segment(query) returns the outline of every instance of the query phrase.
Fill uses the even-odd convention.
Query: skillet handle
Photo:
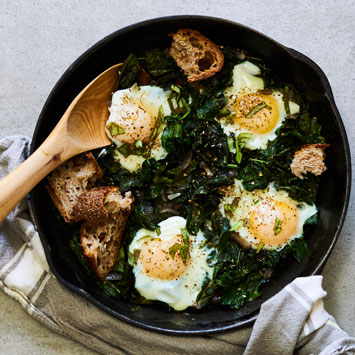
[[[26,160],[12,172],[0,181],[0,222],[2,222],[5,218],[13,209],[44,177],[61,164],[76,153],[71,149],[72,145],[68,136],[61,134],[53,134],[54,130],[52,133],[38,149]]]

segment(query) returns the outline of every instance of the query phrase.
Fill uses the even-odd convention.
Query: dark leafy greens
[[[112,297],[125,298],[137,303],[148,303],[134,289],[132,273],[128,261],[128,247],[134,235],[141,228],[156,230],[160,221],[175,215],[186,217],[188,233],[195,234],[202,229],[211,250],[208,261],[214,268],[213,279],[206,278],[197,301],[200,307],[207,305],[212,299],[222,305],[237,308],[248,302],[255,300],[260,294],[260,286],[267,283],[277,266],[293,257],[299,262],[308,252],[307,242],[302,238],[296,239],[280,251],[269,251],[262,249],[244,249],[238,242],[235,231],[239,226],[230,226],[228,219],[224,218],[218,209],[222,196],[221,188],[233,184],[235,178],[241,179],[245,190],[265,189],[271,181],[279,189],[286,190],[293,199],[310,203],[314,202],[319,179],[311,176],[301,181],[290,172],[290,165],[294,153],[305,143],[324,142],[319,124],[308,106],[303,104],[301,96],[291,85],[274,81],[269,70],[260,59],[252,57],[242,51],[224,47],[223,51],[225,59],[223,69],[213,77],[194,85],[188,84],[186,78],[165,49],[154,49],[135,55],[128,56],[120,70],[116,89],[126,89],[134,84],[159,86],[165,89],[171,89],[172,95],[170,99],[171,115],[161,115],[157,130],[164,125],[161,142],[168,154],[166,158],[158,161],[150,156],[142,145],[128,146],[121,148],[122,155],[136,154],[148,157],[138,172],[129,172],[114,159],[116,146],[95,153],[105,176],[98,182],[100,186],[114,185],[119,187],[122,194],[131,190],[135,198],[135,206],[129,217],[116,267],[105,281],[97,281],[105,293]],[[253,61],[261,68],[266,90],[276,88],[282,91],[287,108],[289,99],[295,101],[301,106],[300,114],[289,116],[277,132],[277,139],[269,143],[266,149],[249,150],[244,147],[249,134],[226,137],[217,119],[226,116],[224,90],[232,84],[233,66],[245,60]],[[188,239],[184,238],[184,244],[174,246],[170,252],[174,256],[176,252],[188,254]],[[73,237],[71,244],[74,252],[84,265],[77,236]],[[316,224],[316,216],[307,221]],[[274,227],[279,231],[280,223]],[[237,153],[231,153],[235,147]]]

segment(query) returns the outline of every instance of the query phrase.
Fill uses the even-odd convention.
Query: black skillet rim
[[[79,66],[93,52],[110,40],[115,37],[121,35],[137,28],[156,23],[161,23],[178,20],[186,20],[211,21],[235,26],[254,33],[273,43],[289,53],[292,57],[299,60],[304,63],[316,72],[322,83],[323,89],[334,112],[344,145],[346,162],[346,182],[344,198],[340,220],[330,246],[325,254],[313,271],[310,275],[315,275],[320,273],[335,244],[343,226],[349,203],[351,188],[351,158],[349,145],[344,125],[337,109],[329,82],[326,76],[319,66],[309,58],[293,49],[286,47],[260,32],[236,22],[215,17],[195,15],[180,15],[156,18],[136,23],[118,30],[105,37],[96,43],[87,50],[75,61],[69,67],[60,78],[51,91],[43,107],[35,128],[31,145],[30,152],[32,154],[36,148],[34,142],[38,140],[37,136],[42,122],[45,118],[45,113],[62,81],[67,80],[70,76],[72,71]],[[84,297],[99,308],[120,319],[130,324],[154,331],[172,335],[205,334],[225,331],[241,327],[252,324],[256,319],[259,311],[257,311],[249,315],[247,319],[238,320],[234,323],[222,326],[216,326],[210,329],[194,330],[185,330],[167,329],[145,324],[120,314],[103,304],[86,291],[72,284],[61,277],[53,263],[51,256],[50,248],[41,230],[37,215],[31,203],[33,195],[31,192],[30,199],[30,212],[39,234],[50,269],[57,279],[64,285],[72,291]]]

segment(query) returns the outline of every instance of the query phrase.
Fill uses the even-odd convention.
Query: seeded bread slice
[[[87,152],[76,156],[61,165],[48,176],[46,188],[53,202],[67,223],[71,223],[75,221],[72,215],[73,209],[77,202],[80,195],[92,187],[96,181],[102,177],[102,172],[99,166],[91,152]]]
[[[224,56],[219,47],[199,32],[191,29],[180,29],[178,32],[171,35],[173,39],[169,51],[170,57],[171,55],[177,64],[184,72],[187,76],[190,83],[210,77],[222,69],[224,62]]]
[[[85,219],[80,232],[82,249],[84,258],[89,266],[99,278],[105,278],[113,268],[116,262],[126,222],[133,205],[135,199],[131,196],[131,192],[127,192],[124,197],[120,193],[117,187],[99,187],[86,192],[81,195],[75,208],[76,218]]]
[[[324,150],[331,145],[323,143],[323,144],[318,143],[316,144],[307,144],[303,145],[301,149],[295,152],[292,162],[290,166],[293,174],[301,179],[305,178],[303,175],[309,172],[315,175],[320,175],[327,170],[324,161],[326,155]]]

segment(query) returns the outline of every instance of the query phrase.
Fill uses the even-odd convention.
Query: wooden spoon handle
[[[0,181],[0,221],[1,223],[12,210],[44,177],[66,160],[70,158],[70,155],[66,149],[65,139],[53,139],[50,136],[28,159],[12,172]]]

